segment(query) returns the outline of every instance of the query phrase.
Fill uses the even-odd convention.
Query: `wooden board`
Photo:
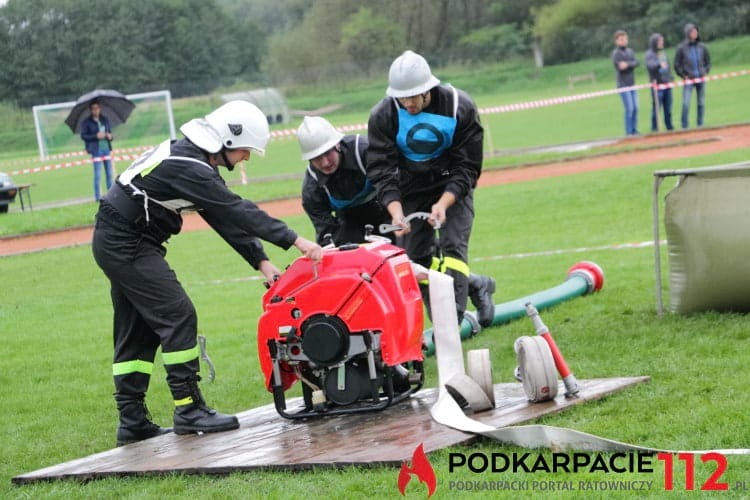
[[[350,465],[367,466],[380,464],[397,465],[410,460],[416,446],[422,442],[426,452],[476,440],[477,436],[452,429],[435,422],[428,411],[437,398],[437,389],[422,389],[409,400],[379,412],[300,420],[287,420],[278,415],[272,404],[239,413],[240,428],[235,431],[212,434],[179,436],[171,433],[14,477],[11,482],[18,484],[61,479],[87,480],[110,476],[133,476],[156,475],[178,472],[189,474],[224,474],[261,469],[270,470],[298,470],[319,467],[335,468]],[[533,405],[527,401],[520,383],[495,384],[496,408],[471,416],[477,420],[496,427],[516,425],[587,402],[636,384],[649,381],[648,377],[579,380],[580,393],[576,399],[566,399],[562,394],[566,391],[560,381],[559,396],[553,401]],[[288,401],[289,412],[302,403],[300,397]]]

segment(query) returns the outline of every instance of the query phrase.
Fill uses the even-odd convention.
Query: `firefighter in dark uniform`
[[[297,134],[303,160],[308,160],[308,164],[302,186],[302,206],[315,227],[318,243],[325,244],[361,243],[365,241],[365,225],[373,226],[372,234],[392,238],[392,234],[381,235],[378,231],[379,224],[391,222],[391,217],[378,201],[375,188],[366,176],[368,137],[358,135],[344,135],[333,127],[331,123],[321,117],[310,116],[305,118],[298,129]],[[469,285],[469,296],[477,312],[478,319],[483,326],[489,326],[494,316],[494,305],[492,297],[495,286],[492,278],[470,274]],[[329,242],[327,235],[332,235]]]
[[[372,109],[368,123],[367,175],[377,190],[380,203],[388,210],[394,224],[401,225],[405,248],[411,260],[429,268],[444,272],[453,278],[458,319],[462,320],[471,286],[472,300],[479,303],[478,318],[482,326],[490,326],[494,316],[494,304],[490,298],[496,287],[494,278],[469,273],[468,247],[474,215],[473,192],[481,172],[483,156],[483,131],[476,106],[468,94],[449,85],[441,85],[422,56],[408,50],[392,62],[389,72],[389,84],[385,98]],[[432,214],[428,221],[405,222],[405,214],[422,211]],[[439,227],[439,242],[436,237],[434,226]],[[421,284],[425,295],[427,287]]]
[[[325,118],[308,116],[304,119],[297,132],[302,159],[309,162],[305,174],[302,187],[302,204],[315,229],[318,243],[340,245],[348,243],[360,243],[365,241],[365,225],[373,225],[373,234],[378,234],[378,225],[390,222],[390,216],[378,202],[375,188],[367,179],[365,170],[367,143],[367,136],[345,135],[338,131]]]
[[[165,259],[167,239],[180,232],[182,224],[181,210],[195,210],[253,267],[261,272],[268,283],[281,273],[269,260],[260,241],[264,240],[285,249],[294,246],[309,258],[318,261],[321,255],[321,246],[299,236],[281,221],[271,217],[252,202],[241,198],[228,189],[218,170],[219,165],[232,170],[237,163],[249,159],[250,151],[264,152],[269,136],[267,118],[257,107],[245,101],[231,101],[202,118],[191,120],[180,128],[186,139],[164,142],[141,156],[121,175],[102,199],[97,215],[92,247],[95,259],[111,282],[111,297],[114,309],[114,347],[113,370],[116,403],[119,413],[117,446],[145,439],[170,431],[152,422],[144,403],[157,348],[161,346],[167,381],[175,402],[173,421],[175,433],[218,432],[239,428],[237,416],[221,414],[207,405],[199,389],[199,348],[197,344],[197,317],[193,304]]]

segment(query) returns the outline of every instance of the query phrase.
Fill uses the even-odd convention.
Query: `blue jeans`
[[[703,125],[705,98],[705,82],[700,82],[702,83],[686,84],[683,88],[683,100],[682,107],[681,124],[683,129],[688,128],[689,124],[689,111],[693,88],[695,86],[697,98],[697,126],[700,127]]]
[[[638,104],[637,93],[634,89],[629,91],[621,92],[620,96],[624,106],[625,114],[625,129],[626,135],[638,135],[637,126],[637,120]]]
[[[104,168],[107,190],[112,186],[112,166],[110,158],[105,160],[93,161],[94,179],[94,191],[95,199],[97,202],[101,198],[100,191],[101,175],[102,165]],[[106,148],[102,149],[101,148],[91,157],[94,158],[105,157],[110,155],[110,151]]]
[[[673,130],[672,117],[671,111],[672,105],[672,88],[665,88],[655,92],[652,88],[651,96],[652,98],[651,129],[651,131],[658,131],[658,108],[661,108],[663,112],[665,126],[667,130]],[[655,101],[655,93],[657,94],[658,102],[658,107]]]

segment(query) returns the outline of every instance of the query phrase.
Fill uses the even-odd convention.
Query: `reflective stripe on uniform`
[[[130,361],[113,363],[113,376],[124,375],[135,373],[142,373],[150,375],[153,369],[153,364],[154,363],[142,360],[134,360]]]
[[[197,344],[194,347],[186,350],[172,352],[166,353],[162,352],[162,358],[165,365],[172,365],[180,363],[185,363],[193,360],[198,358],[200,354],[200,350]]]
[[[139,188],[132,182],[134,178],[138,176],[144,177],[148,175],[157,167],[167,160],[174,160],[191,162],[199,164],[204,166],[210,170],[214,170],[211,165],[201,160],[195,158],[182,156],[171,156],[171,140],[166,140],[158,146],[149,150],[143,154],[137,159],[119,176],[118,181],[123,186],[127,185],[132,189],[134,194],[144,197],[144,207],[146,211],[146,219],[148,222],[148,202],[152,201],[162,206],[175,213],[179,213],[181,209],[193,209],[195,205],[191,202],[183,199],[165,200],[159,200],[149,197],[147,193]]]
[[[193,403],[192,395],[187,397],[179,400],[174,400],[175,406],[181,406]]]
[[[470,273],[468,264],[456,258],[450,257],[443,257],[442,260],[434,256],[432,262],[430,269],[445,273],[446,270],[451,269],[460,273],[468,277]]]

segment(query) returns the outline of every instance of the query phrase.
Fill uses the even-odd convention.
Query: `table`
[[[18,193],[18,197],[20,201],[21,205],[22,211],[25,211],[24,195],[25,193],[28,203],[29,209],[33,210],[30,193],[30,188],[35,185],[33,183],[27,184],[17,185]]]

